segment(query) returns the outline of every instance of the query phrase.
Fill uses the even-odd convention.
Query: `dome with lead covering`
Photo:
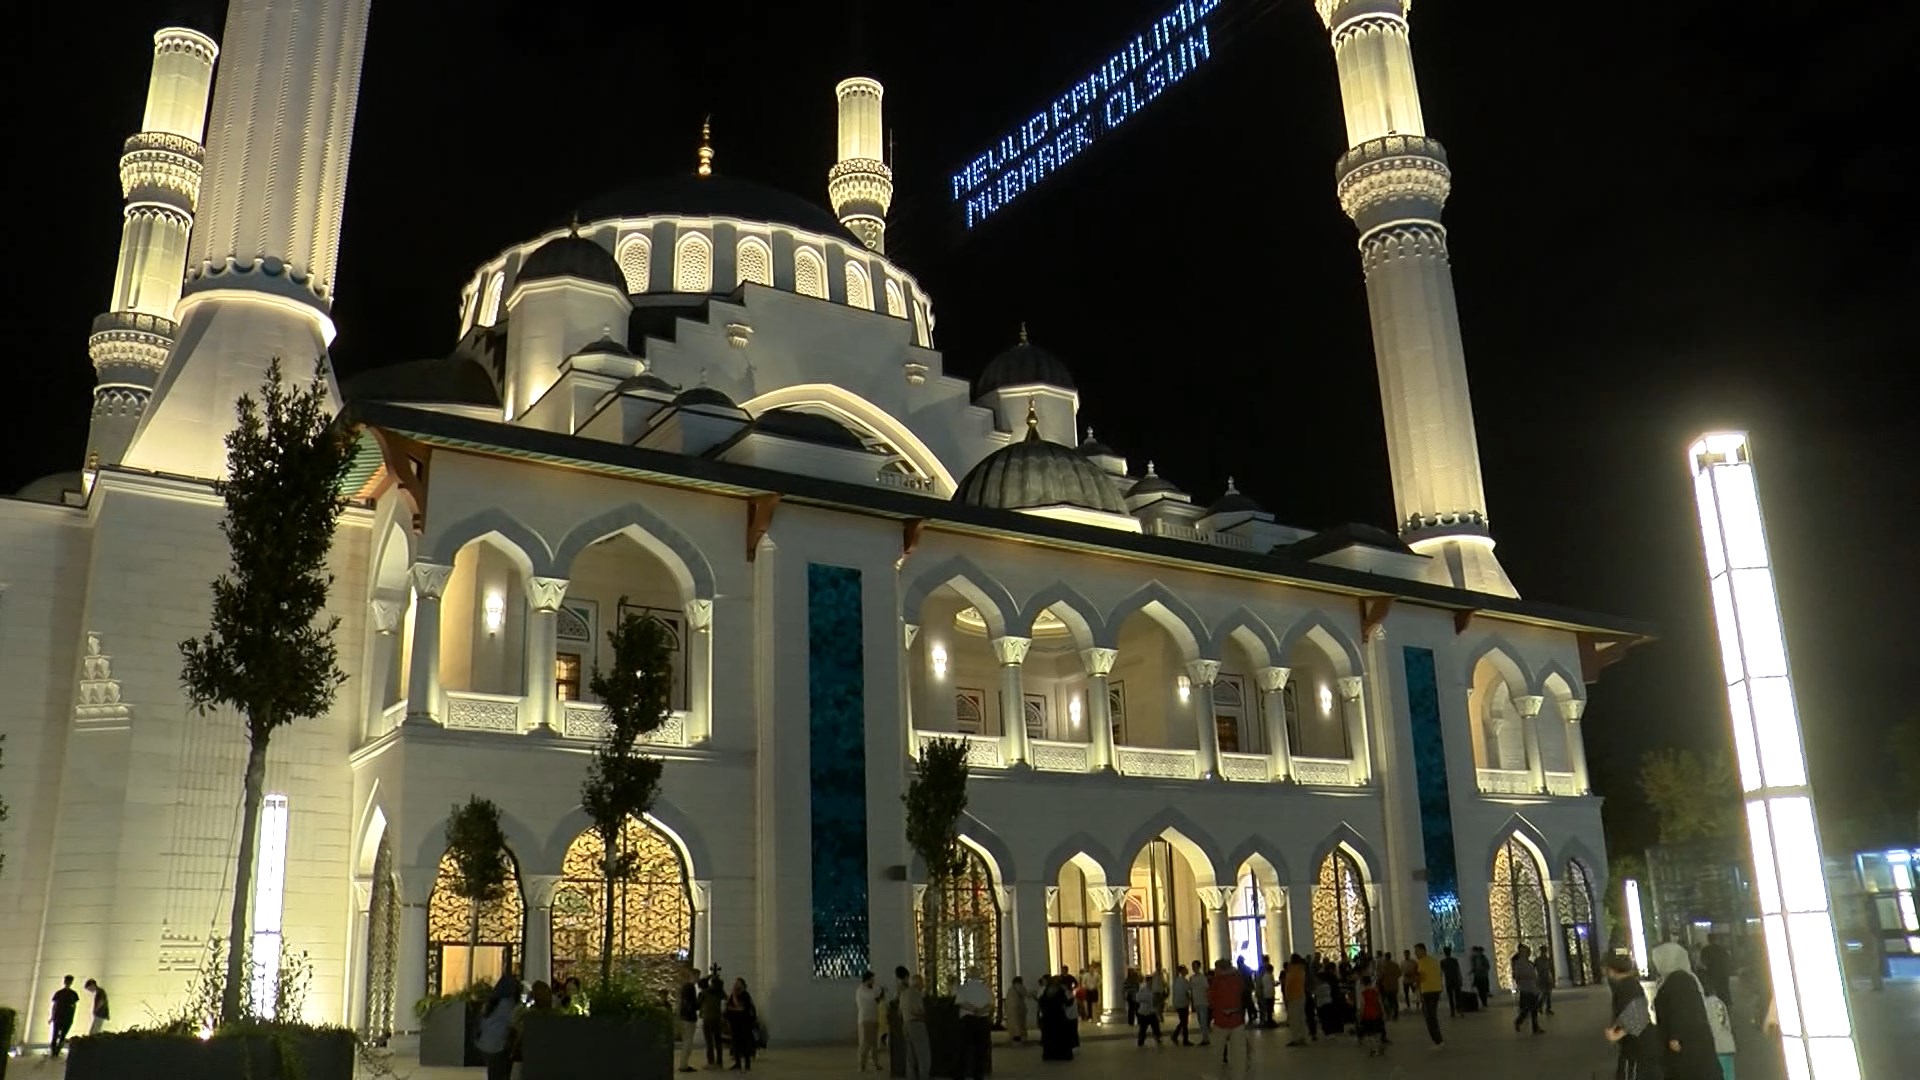
[[[532,252],[518,270],[516,280],[521,283],[564,277],[571,277],[611,286],[626,292],[625,277],[611,252],[593,241],[574,233],[547,241]]]
[[[1041,439],[1032,421],[1025,439],[990,454],[964,476],[953,499],[964,505],[1012,510],[1062,506],[1122,515],[1128,512],[1105,472],[1077,449]]]

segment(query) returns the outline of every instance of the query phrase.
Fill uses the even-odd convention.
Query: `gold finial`
[[[1035,399],[1030,396],[1026,422],[1029,440],[1038,438],[1038,431],[1039,421]]]
[[[572,213],[570,221],[569,232],[569,236],[576,238],[579,234],[580,219],[577,207]]]
[[[701,142],[698,152],[698,160],[697,175],[708,178],[712,173],[712,162],[714,154],[711,144],[711,114],[703,119],[701,134]]]
[[[1025,345],[1030,344],[1027,326],[1024,320],[1020,323],[1019,336],[1019,345]]]

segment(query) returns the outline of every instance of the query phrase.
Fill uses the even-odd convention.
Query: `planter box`
[[[456,1000],[437,1005],[427,1013],[422,1021],[419,1043],[419,1061],[422,1066],[437,1067],[473,1067],[485,1065],[485,1058],[475,1046],[481,1007],[479,1003]]]
[[[962,1079],[962,1036],[958,1008],[951,998],[929,998],[926,1003],[931,1057],[930,1076]],[[894,1078],[907,1076],[904,1025],[891,1027],[889,1042],[891,1074]],[[989,1059],[989,1074],[992,1069]]]
[[[524,1080],[667,1080],[674,1076],[674,1037],[671,1025],[651,1020],[623,1020],[529,1012],[523,1022],[521,1075]]]
[[[203,1041],[195,1037],[138,1033],[101,1035],[76,1039],[71,1045],[66,1071],[67,1080],[171,1080],[187,1076],[200,1080],[353,1080],[357,1049],[352,1032],[290,1031],[277,1038],[265,1033],[251,1033]],[[283,1067],[283,1051],[292,1056],[291,1068]]]

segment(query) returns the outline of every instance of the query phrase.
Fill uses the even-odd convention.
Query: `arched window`
[[[922,301],[915,299],[913,304],[916,344],[922,347],[930,347],[930,328],[928,324],[928,313]]]
[[[1500,987],[1511,990],[1513,986],[1508,960],[1523,943],[1537,950],[1550,948],[1547,904],[1540,862],[1533,852],[1517,834],[1509,834],[1496,853],[1490,890],[1490,903],[1493,932],[1493,964]]]
[[[1574,985],[1584,985],[1594,980],[1598,946],[1591,872],[1576,858],[1568,862],[1557,898],[1558,913],[1569,969],[1568,976]]]
[[[627,291],[631,294],[645,293],[649,286],[651,243],[644,235],[634,234],[622,240],[618,248],[617,261],[625,279]]]
[[[937,973],[937,985],[928,992],[950,995],[972,966],[980,966],[987,987],[1000,987],[1001,921],[1003,916],[990,867],[978,851],[964,843],[965,869],[938,894],[929,888],[916,915],[922,963]],[[936,964],[926,965],[934,950],[938,952]],[[929,913],[938,910],[937,920],[929,920]],[[937,930],[937,940],[929,941],[929,935]]]
[[[824,260],[818,252],[811,248],[801,247],[795,250],[795,291],[803,295],[824,299],[828,296],[827,281]]]
[[[493,327],[498,319],[504,285],[504,273],[496,272],[488,279],[481,302],[479,318],[479,325],[486,327]]]
[[[712,250],[710,241],[700,233],[689,233],[681,238],[676,244],[674,291],[680,293],[707,293],[712,291]]]
[[[740,284],[751,282],[770,287],[773,283],[771,251],[763,240],[749,236],[739,242],[736,258],[737,277]]]
[[[505,891],[500,900],[483,905],[479,913],[477,944],[470,945],[473,904],[455,893],[458,874],[452,854],[443,855],[429,900],[427,959],[427,992],[436,996],[461,992],[478,980],[497,981],[502,972],[513,970],[523,945],[525,912],[517,870],[510,860]]]
[[[849,261],[845,267],[847,305],[871,310],[873,305],[869,278],[865,270],[856,263]]]
[[[1358,861],[1343,847],[1337,847],[1321,862],[1312,900],[1314,948],[1323,953],[1349,958],[1373,951],[1368,900],[1365,879]]]
[[[678,849],[656,826],[629,818],[620,836],[621,853],[632,856],[633,874],[613,884],[614,943],[613,952],[615,968],[639,979],[648,987],[669,995],[679,987],[679,965],[691,959],[693,916],[687,869]],[[595,978],[602,953],[608,898],[603,869],[605,850],[598,833],[589,828],[573,839],[564,858],[562,879],[554,894],[552,921],[552,978],[557,982],[571,975]]]
[[[907,310],[904,298],[899,283],[890,279],[885,282],[887,313],[892,316],[903,318],[907,317]]]
[[[364,1034],[374,1045],[385,1045],[394,1030],[397,994],[396,977],[399,937],[400,909],[394,860],[389,836],[384,830],[376,851],[368,916]]]

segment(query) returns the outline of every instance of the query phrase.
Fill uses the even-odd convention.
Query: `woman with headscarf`
[[[1653,1028],[1650,1007],[1637,970],[1629,957],[1615,954],[1605,959],[1604,970],[1611,993],[1611,1022],[1604,1035],[1620,1049],[1616,1070],[1616,1080],[1655,1080],[1660,1074],[1658,1065],[1662,1055],[1657,1033]]]
[[[503,974],[481,1012],[475,1045],[486,1057],[487,1080],[510,1080],[514,1058],[514,1027],[520,1003],[520,984],[511,971]]]
[[[1653,950],[1650,960],[1659,978],[1653,1007],[1658,1021],[1659,1037],[1665,1044],[1663,1061],[1666,1080],[1721,1080],[1722,1074],[1701,984],[1692,970],[1691,957],[1684,945],[1669,941]]]
[[[1077,1001],[1060,979],[1049,976],[1043,980],[1037,1000],[1038,1025],[1042,1050],[1042,1061],[1069,1061],[1073,1059],[1074,1037],[1072,1016],[1077,1015]]]

